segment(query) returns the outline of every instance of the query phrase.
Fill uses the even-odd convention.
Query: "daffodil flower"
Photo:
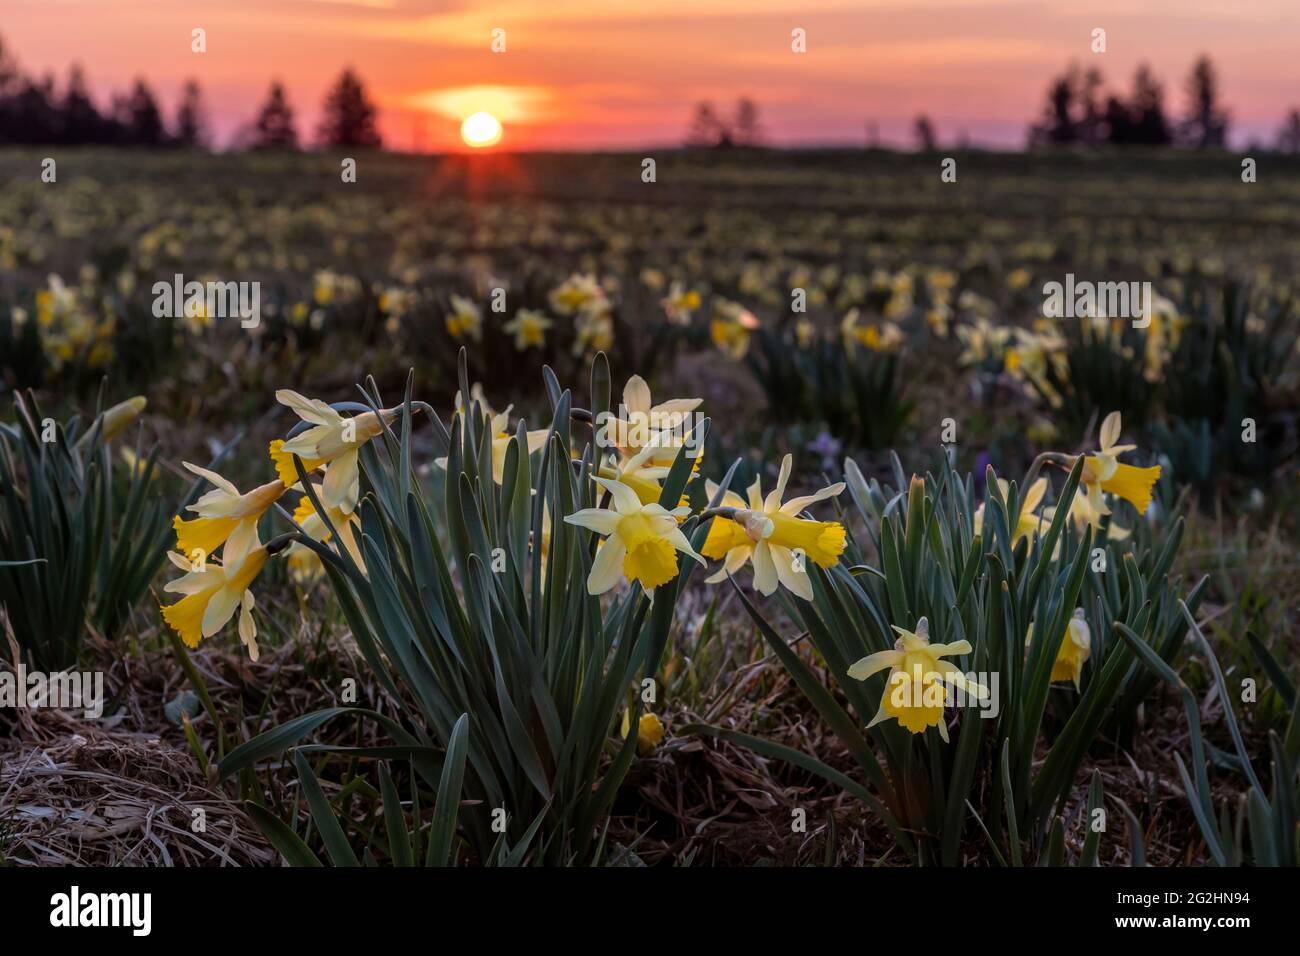
[[[571,352],[575,355],[593,354],[599,351],[608,349],[613,345],[614,327],[607,300],[602,298],[592,301],[578,310],[574,325],[575,337]]]
[[[957,326],[955,331],[964,351],[959,355],[958,362],[962,367],[982,363],[996,357],[1000,357],[1011,334],[1010,328],[993,326],[987,319],[979,317],[974,324]]]
[[[480,308],[469,299],[453,294],[450,298],[452,310],[446,317],[445,322],[448,331],[455,339],[463,339],[467,337],[477,342],[481,339],[482,315]]]
[[[734,517],[715,517],[701,552],[708,558],[725,558],[723,567],[706,581],[712,584],[734,574],[749,561],[753,562],[755,588],[765,596],[773,595],[779,584],[806,600],[813,599],[811,581],[805,567],[805,558],[824,568],[835,565],[846,546],[845,530],[841,523],[799,518],[799,514],[816,502],[834,497],[844,490],[844,482],[836,483],[811,495],[794,498],[782,505],[782,500],[792,467],[792,456],[787,454],[783,460],[776,488],[763,499],[759,479],[747,489],[748,502],[732,491],[723,496],[721,507],[734,509]],[[717,486],[710,482],[706,484],[711,499],[716,496]]]
[[[1090,630],[1083,609],[1078,607],[1069,622],[1051,671],[1050,682],[1073,681],[1077,691],[1080,687],[1082,668],[1090,656],[1091,650]]]
[[[648,464],[653,467],[670,467],[675,460],[679,449],[687,440],[688,436],[682,433],[689,414],[699,407],[703,400],[699,398],[673,399],[654,405],[650,387],[640,375],[633,375],[624,386],[620,416],[610,415],[605,424],[604,443],[614,443],[623,459],[632,459],[650,445],[656,446]],[[697,469],[700,449],[687,449],[694,454]]]
[[[602,302],[605,298],[604,290],[592,275],[573,274],[559,286],[550,292],[548,298],[553,311],[561,315],[569,316],[581,310],[589,308],[592,304]]]
[[[611,494],[612,508],[588,508],[564,517],[565,522],[590,530],[606,537],[597,551],[587,582],[588,594],[599,595],[611,590],[622,577],[641,583],[651,600],[654,589],[675,577],[678,572],[677,551],[703,564],[704,560],[693,548],[679,528],[677,518],[690,512],[687,506],[670,511],[657,504],[643,504],[632,489],[620,482],[595,476],[594,480]]]
[[[927,727],[937,726],[944,742],[949,741],[944,714],[948,686],[959,689],[978,700],[986,699],[989,691],[983,685],[967,679],[954,663],[940,658],[969,654],[973,646],[966,640],[945,644],[930,644],[928,619],[921,617],[914,633],[896,625],[891,626],[898,636],[893,649],[874,653],[854,663],[848,670],[848,677],[862,681],[886,669],[890,671],[879,710],[868,725],[868,729],[889,718],[896,718],[900,725],[914,734],[923,733]]]
[[[503,330],[513,335],[516,351],[522,351],[531,347],[542,347],[545,342],[545,333],[554,324],[543,313],[529,309],[520,309],[513,320],[502,326]]]
[[[212,636],[221,630],[238,609],[240,613],[238,629],[242,643],[246,645],[253,660],[258,660],[257,631],[252,615],[255,600],[249,587],[264,567],[269,555],[265,548],[259,547],[249,553],[237,569],[226,567],[210,559],[195,566],[174,551],[167,554],[174,565],[186,572],[183,576],[167,583],[163,590],[186,595],[179,602],[161,608],[164,619],[179,635],[188,647],[196,647],[202,638]]]
[[[604,463],[600,465],[598,473],[600,477],[618,481],[632,489],[643,504],[653,504],[659,502],[662,492],[661,482],[671,471],[670,466],[659,466],[648,464],[649,459],[659,451],[659,446],[653,443],[645,446],[630,459],[623,459],[614,454],[608,455]]]
[[[752,332],[760,327],[760,322],[750,311],[736,303],[720,300],[714,305],[714,316],[710,324],[710,335],[715,345],[729,357],[735,360],[741,359],[747,353]]]
[[[401,410],[394,408],[366,412],[347,418],[321,400],[309,399],[288,388],[276,391],[277,400],[295,411],[299,417],[314,426],[288,440],[275,440],[270,443],[270,453],[281,480],[288,486],[299,481],[293,462],[293,455],[300,456],[305,471],[310,473],[326,464],[330,464],[323,486],[323,500],[326,505],[350,513],[355,510],[359,495],[358,453],[361,446],[383,432],[384,427],[397,419]]]
[[[1120,463],[1117,458],[1123,453],[1134,450],[1136,445],[1117,445],[1121,432],[1121,414],[1115,410],[1104,419],[1100,431],[1100,450],[1087,456],[1080,481],[1086,488],[1091,509],[1098,515],[1107,515],[1111,513],[1103,497],[1103,492],[1114,494],[1129,501],[1143,515],[1152,500],[1152,488],[1162,472],[1160,466],[1138,467]]]
[[[644,758],[650,756],[663,740],[665,733],[664,725],[658,716],[652,713],[645,713],[639,718],[637,728],[637,755]],[[630,721],[630,712],[625,710],[623,716],[621,724],[621,734],[625,739],[631,730]]]
[[[1070,505],[1068,515],[1077,530],[1081,531],[1089,525],[1099,530],[1102,526],[1102,520],[1106,515],[1096,510],[1084,487],[1079,487]],[[1122,540],[1130,534],[1131,530],[1121,527],[1112,516],[1106,526],[1106,534],[1109,540]],[[1048,525],[1054,518],[1057,507],[1048,507],[1043,509],[1043,519]],[[1054,551],[1053,559],[1059,554],[1060,543],[1059,540]]]
[[[897,350],[903,342],[903,336],[897,325],[891,322],[886,322],[881,325],[859,323],[860,311],[853,307],[839,324],[845,353],[854,354],[857,345],[863,345],[875,352],[892,352]]]
[[[1019,513],[1015,520],[1012,542],[1014,546],[1022,537],[1032,541],[1035,534],[1044,520],[1051,521],[1035,513],[1042,502],[1048,483],[1046,477],[1039,477],[1026,491],[1020,503]],[[984,532],[982,527],[985,503],[981,503],[973,516],[973,529],[975,535],[980,536]],[[998,477],[997,481],[1004,503],[1010,491],[1010,484],[1004,479]]]
[[[354,531],[360,527],[359,516],[323,504],[323,486],[313,483],[313,489],[326,511],[326,516],[337,532],[346,550],[364,575],[365,566]],[[300,542],[294,541],[286,554],[291,574],[300,584],[316,579],[323,570],[319,556],[310,548]],[[294,511],[293,518],[303,532],[316,541],[326,543],[330,541],[331,534],[325,520],[312,504],[310,497],[304,494]]]
[[[675,325],[688,325],[691,320],[693,311],[699,308],[701,303],[701,296],[696,290],[687,290],[679,280],[673,280],[668,294],[660,303],[664,309],[668,321]]]
[[[177,515],[173,520],[178,550],[191,558],[198,551],[200,563],[224,544],[223,563],[233,574],[260,544],[257,528],[259,519],[285,492],[286,484],[278,478],[243,495],[229,480],[214,472],[184,461],[186,469],[210,482],[214,487],[187,509],[199,517],[186,520]]]
[[[479,383],[475,383],[470,390],[472,402],[477,403],[490,421],[493,477],[495,484],[503,484],[506,456],[510,441],[515,435],[509,431],[509,415],[514,405],[507,406],[503,412],[497,413],[490,406]],[[550,429],[539,429],[526,432],[527,453],[531,454],[544,447]],[[462,394],[458,390],[455,397],[455,409],[464,419],[467,413]],[[436,466],[445,469],[447,465],[447,457],[438,457],[434,462]]]

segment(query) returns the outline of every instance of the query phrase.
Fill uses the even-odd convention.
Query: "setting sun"
[[[461,126],[461,137],[467,145],[477,148],[488,147],[496,144],[502,139],[502,126],[496,117],[489,113],[480,111],[472,114],[465,119]]]

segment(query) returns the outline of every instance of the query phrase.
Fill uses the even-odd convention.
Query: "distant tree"
[[[1066,145],[1078,142],[1079,132],[1075,112],[1076,85],[1072,70],[1050,82],[1042,117],[1038,123],[1031,127],[1030,142],[1034,145]]]
[[[1081,111],[1077,123],[1077,130],[1080,141],[1091,146],[1105,142],[1107,137],[1105,107],[1103,100],[1104,79],[1100,71],[1095,67],[1087,70],[1078,82],[1076,96]]]
[[[1104,118],[1108,141],[1116,145],[1124,145],[1134,142],[1133,123],[1128,106],[1116,95],[1107,96]]]
[[[686,141],[687,145],[697,147],[715,147],[731,144],[731,133],[717,115],[712,103],[706,101],[697,104],[687,134]]]
[[[196,80],[190,79],[185,84],[177,114],[175,133],[175,144],[185,148],[200,148],[206,145],[207,135],[205,116],[202,104],[200,87]]]
[[[742,96],[738,101],[732,129],[732,137],[736,145],[740,146],[753,147],[762,146],[764,135],[759,118],[758,106],[750,99]]]
[[[61,133],[62,119],[55,95],[53,77],[47,76],[39,81],[24,78],[19,81],[5,111],[5,132],[0,137],[11,142],[34,144],[47,144],[59,142]]]
[[[1133,126],[1133,142],[1146,145],[1169,145],[1172,141],[1172,135],[1163,104],[1163,90],[1147,65],[1141,64],[1135,73],[1132,97],[1128,108]]]
[[[298,139],[294,123],[294,113],[288,102],[282,85],[278,82],[272,82],[267,100],[255,121],[254,148],[263,149],[297,149]]]
[[[109,120],[100,114],[90,97],[82,68],[75,64],[70,68],[68,79],[61,106],[61,142],[68,144],[107,143],[116,137]]]
[[[130,145],[156,147],[164,144],[166,136],[161,114],[155,98],[143,79],[137,79],[128,98],[117,98],[115,108],[116,118],[121,125],[123,141]]]
[[[1218,85],[1216,72],[1209,58],[1203,55],[1195,63],[1189,76],[1187,88],[1190,112],[1180,128],[1180,138],[1183,143],[1194,148],[1223,148],[1226,144],[1229,119],[1227,111],[1221,108],[1218,102]]]
[[[360,80],[350,68],[344,70],[336,84],[327,95],[324,105],[323,117],[317,134],[322,145],[333,147],[351,147],[376,148],[382,146],[382,139],[376,127],[376,111],[369,99]]]
[[[1283,124],[1279,129],[1277,136],[1276,146],[1279,151],[1293,154],[1300,153],[1300,108],[1291,108]]]
[[[913,126],[914,137],[918,150],[922,152],[933,152],[936,148],[937,142],[933,124],[927,115],[921,114],[915,118]]]

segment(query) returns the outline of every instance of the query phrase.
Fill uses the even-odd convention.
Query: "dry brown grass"
[[[5,862],[12,865],[145,866],[223,866],[268,865],[277,857],[242,811],[202,773],[189,749],[157,734],[128,729],[121,720],[87,721],[62,710],[19,710],[12,738],[0,740],[0,846]],[[195,832],[199,810],[204,820],[202,832]]]

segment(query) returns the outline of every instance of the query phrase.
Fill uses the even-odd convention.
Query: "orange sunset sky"
[[[140,75],[151,83],[170,118],[183,80],[194,76],[202,85],[214,139],[222,146],[254,115],[273,77],[284,81],[302,134],[312,137],[324,89],[346,64],[357,68],[377,105],[386,142],[391,148],[458,149],[460,120],[471,111],[488,110],[503,120],[506,149],[614,148],[681,143],[693,104],[707,98],[730,110],[738,95],[758,102],[766,135],[773,145],[862,144],[866,122],[874,121],[884,143],[907,144],[914,115],[929,113],[943,141],[964,135],[977,144],[1020,147],[1027,123],[1040,114],[1048,81],[1071,61],[1101,68],[1109,85],[1127,92],[1136,63],[1148,61],[1166,87],[1166,109],[1183,114],[1185,77],[1197,53],[1212,55],[1233,120],[1233,143],[1271,139],[1287,108],[1300,103],[1300,6],[1299,0],[1087,0],[645,0],[0,0],[0,35],[28,73],[53,72],[61,86],[70,62],[82,63],[99,103]],[[1093,27],[1106,28],[1108,51],[1098,56],[1088,49]],[[494,55],[488,47],[495,26],[507,30],[507,52]],[[796,26],[807,31],[807,54],[791,53],[790,36]],[[207,30],[207,53],[190,52],[192,28]]]

